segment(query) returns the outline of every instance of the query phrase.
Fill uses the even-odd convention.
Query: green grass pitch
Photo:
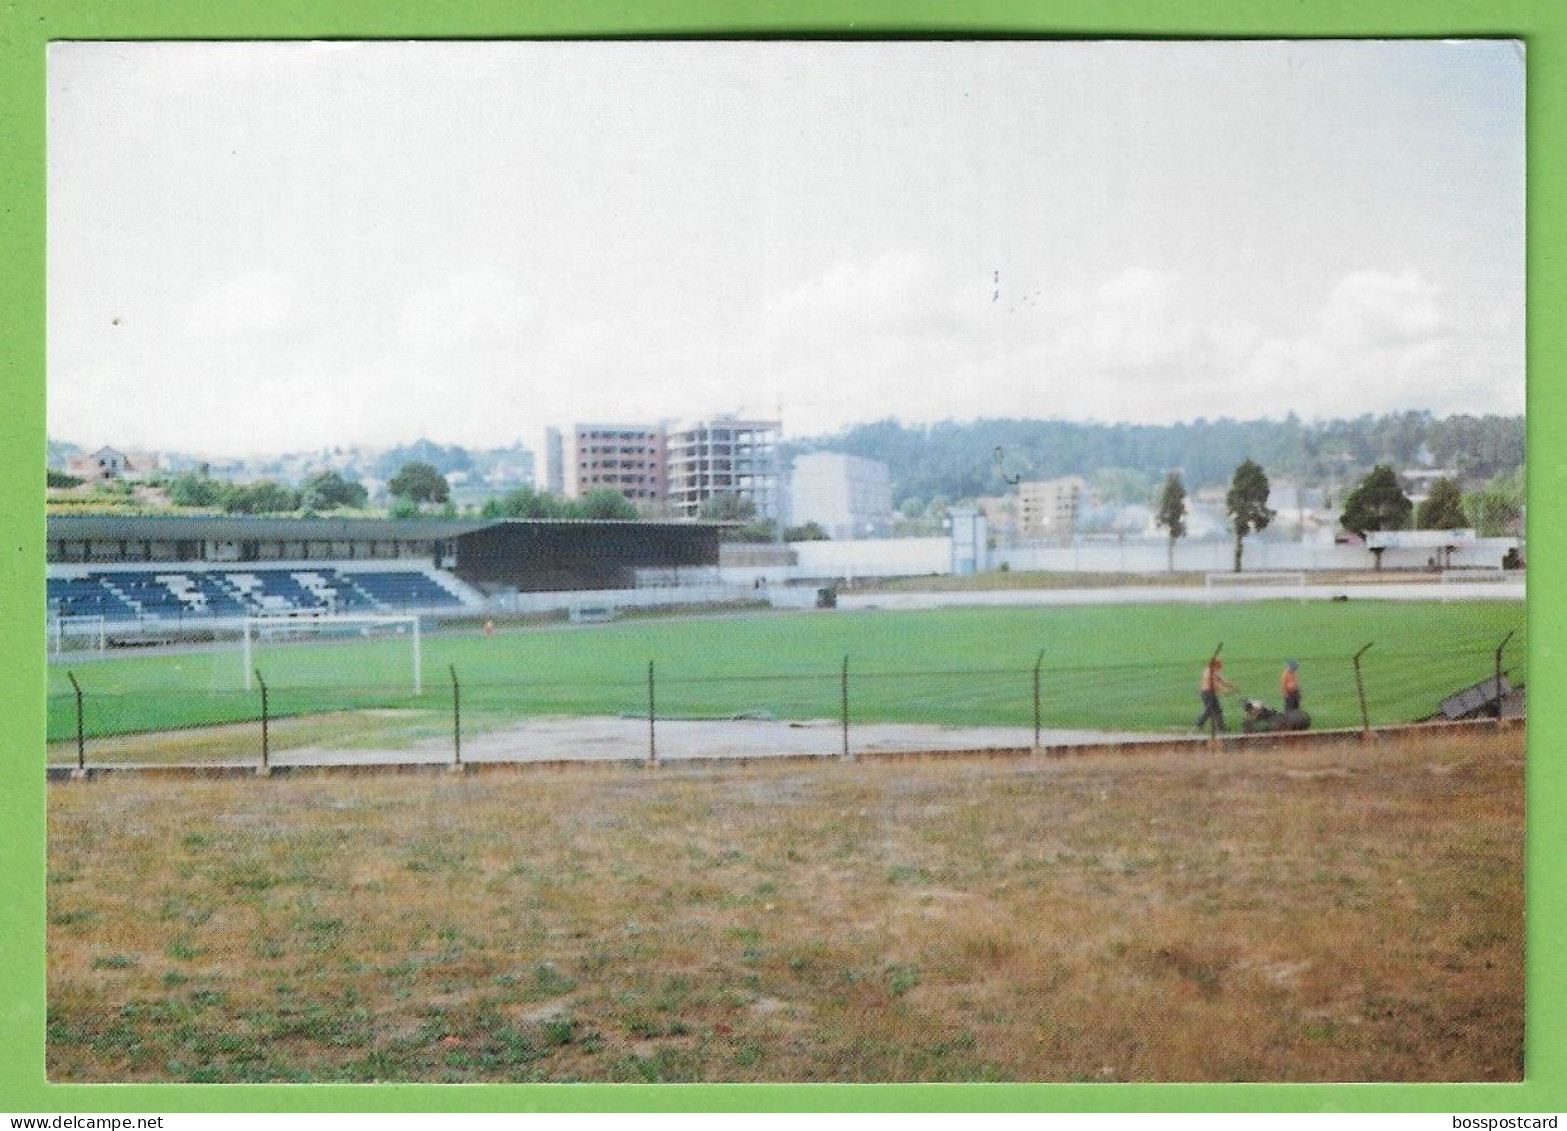
[[[426,634],[423,641],[424,694],[413,696],[409,641],[378,638],[261,645],[255,654],[278,717],[374,706],[450,710],[449,666],[460,675],[465,729],[478,730],[541,714],[641,714],[647,710],[647,664],[655,661],[658,714],[667,717],[767,712],[782,719],[836,718],[840,710],[840,664],[848,655],[852,720],[1022,726],[1032,723],[1032,668],[1041,652],[1042,717],[1047,728],[1166,730],[1189,727],[1199,710],[1196,687],[1201,666],[1222,640],[1227,675],[1245,694],[1276,704],[1278,671],[1288,657],[1300,660],[1306,706],[1319,727],[1358,725],[1359,707],[1350,657],[1363,643],[1375,644],[1362,661],[1372,722],[1406,721],[1432,714],[1446,693],[1491,674],[1493,648],[1512,630],[1504,662],[1515,682],[1524,679],[1525,620],[1522,602],[1264,602],[1239,604],[836,611],[631,620],[606,625]],[[86,732],[92,736],[258,719],[260,693],[243,691],[241,649],[232,646],[120,655],[51,664],[48,731],[51,742],[72,738],[76,720],[67,669],[83,684]]]

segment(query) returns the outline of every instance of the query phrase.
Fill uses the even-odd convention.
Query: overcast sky
[[[1520,413],[1524,405],[1524,61],[1513,43],[688,43],[54,44],[49,55],[49,434],[57,439],[232,455],[429,437],[471,445],[538,444],[544,425],[778,412],[796,437],[891,415],[908,422],[1009,415],[1163,423],[1217,415],[1321,418],[1402,409]]]

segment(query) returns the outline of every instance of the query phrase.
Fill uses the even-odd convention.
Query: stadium
[[[722,565],[715,527],[685,524],[70,517],[50,523],[51,1076],[56,1079],[303,1080],[1516,1079],[1521,998],[1517,938],[1525,633],[1520,579],[1265,571],[1242,580],[1069,574],[1069,588],[985,588],[998,574],[833,578],[764,585]],[[1302,735],[1241,734],[1241,696],[1271,699],[1285,657],[1298,661],[1314,726]],[[1193,732],[1198,670],[1221,648],[1233,686],[1227,734]],[[1114,1016],[1150,1017],[1180,1040],[1140,1042]]]
[[[835,610],[800,609],[841,578],[778,586],[724,580],[717,524],[63,516],[50,521],[51,759],[87,767],[85,739],[110,763],[165,763],[193,757],[208,726],[212,752],[197,761],[230,762],[254,740],[234,725],[267,719],[266,766],[455,760],[466,736],[469,762],[609,757],[657,759],[660,715],[666,727],[662,756],[1029,747],[1100,741],[1189,739],[1190,670],[1225,645],[1237,687],[1268,688],[1281,637],[1312,680],[1318,730],[1380,726],[1521,709],[1523,637],[1514,581],[1454,584],[1307,584],[1304,572],[1208,576],[1209,585],[1004,593],[956,590],[866,591],[845,591]],[[1457,712],[1443,702],[1490,677],[1493,690]],[[571,718],[585,720],[582,742],[562,741]],[[1376,650],[1364,665],[1350,659],[1366,643]]]

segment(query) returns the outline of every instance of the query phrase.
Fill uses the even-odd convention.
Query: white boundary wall
[[[726,566],[721,569],[723,579],[733,585],[781,584],[797,580],[826,580],[951,574],[953,570],[952,540],[947,536],[930,537],[789,542],[789,549],[795,553],[797,564],[788,566]]]
[[[585,609],[651,608],[704,604],[731,604],[764,598],[765,593],[749,584],[738,584],[659,588],[528,592],[502,595],[490,598],[485,607],[498,612],[523,613],[544,613],[562,611],[575,615]]]
[[[789,543],[799,563],[791,566],[725,566],[721,571],[724,581],[738,585],[779,584],[802,580],[843,579],[950,574],[952,570],[952,542],[944,537],[875,539]],[[989,567],[1021,571],[1159,574],[1167,571],[1167,545],[1162,541],[1139,540],[1122,542],[1080,541],[1072,545],[1005,548],[991,551]],[[1244,571],[1360,571],[1373,569],[1376,561],[1368,548],[1317,542],[1277,542],[1249,539],[1243,554]],[[1232,570],[1234,545],[1226,541],[1196,542],[1181,540],[1176,546],[1175,569],[1184,572],[1214,573]],[[1498,567],[1505,553],[1519,544],[1515,538],[1481,539],[1451,555],[1452,567]],[[1383,553],[1384,569],[1423,569],[1431,553],[1420,549],[1388,550]]]
[[[1168,549],[1164,542],[1129,541],[1122,543],[1081,542],[1074,545],[1001,549],[992,552],[992,567],[1005,563],[1013,571],[1161,573],[1167,569]],[[1376,562],[1371,552],[1363,547],[1313,543],[1275,542],[1247,540],[1242,558],[1245,571],[1270,571],[1371,570]],[[1209,573],[1230,570],[1233,565],[1233,544],[1228,542],[1190,542],[1178,541],[1174,561],[1176,571]],[[1499,566],[1505,552],[1519,544],[1515,538],[1478,539],[1473,546],[1455,551],[1450,558],[1453,567]],[[1411,549],[1387,549],[1382,556],[1384,569],[1424,568],[1431,551]]]

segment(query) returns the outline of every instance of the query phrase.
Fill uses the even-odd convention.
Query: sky
[[[727,412],[782,419],[786,436],[810,436],[889,416],[910,423],[1004,415],[1156,424],[1222,416],[1320,419],[1401,410],[1520,413],[1524,410],[1524,75],[1523,47],[1511,41],[1223,42],[66,43],[49,50],[49,436],[77,443],[237,456],[413,440],[540,447],[545,426],[686,419]]]

